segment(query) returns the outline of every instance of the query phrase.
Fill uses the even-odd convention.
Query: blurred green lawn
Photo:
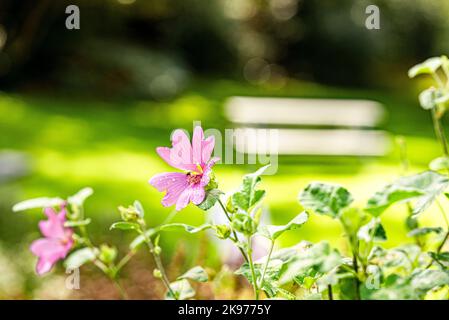
[[[116,244],[122,244],[132,238],[130,234],[125,236],[119,231],[108,231],[109,225],[119,218],[117,206],[130,204],[137,198],[145,205],[147,222],[151,225],[161,223],[173,209],[160,206],[161,195],[146,182],[156,173],[171,170],[155,153],[156,146],[169,145],[169,134],[173,128],[183,128],[192,131],[192,120],[201,120],[204,128],[224,128],[229,126],[223,116],[222,107],[226,98],[233,95],[374,99],[384,104],[390,115],[382,127],[394,134],[404,135],[407,139],[412,173],[425,169],[429,161],[439,155],[439,149],[434,140],[430,116],[417,105],[417,93],[413,91],[386,92],[347,90],[326,87],[308,83],[291,82],[284,88],[256,87],[236,82],[218,81],[198,81],[182,95],[170,102],[134,101],[102,101],[98,99],[65,97],[48,97],[0,93],[0,149],[12,149],[26,152],[31,158],[32,172],[29,176],[0,187],[0,242],[11,246],[18,243],[26,243],[39,236],[35,223],[42,216],[38,210],[28,213],[12,213],[10,207],[16,201],[43,196],[68,196],[84,186],[92,186],[96,192],[86,205],[86,214],[94,219],[90,229],[96,241],[111,241]],[[295,157],[281,158],[278,175],[263,178],[263,184],[268,193],[266,200],[273,223],[285,223],[302,209],[296,199],[299,191],[314,179],[342,184],[353,192],[357,204],[363,205],[367,197],[400,174],[398,150],[392,150],[391,154],[383,158],[355,158]],[[292,244],[302,239],[313,241],[328,239],[341,248],[345,246],[338,224],[326,217],[312,216],[306,227],[282,237],[282,245]],[[404,226],[405,208],[399,205],[389,210],[382,216],[389,238],[387,246],[396,245],[402,241],[409,241]],[[238,186],[241,176],[255,169],[255,166],[221,165],[216,167],[216,174],[222,189],[226,191]],[[198,249],[198,236],[164,234],[164,246],[171,251],[180,241],[186,244],[191,258]],[[174,220],[197,225],[205,221],[207,214],[192,206],[178,213]],[[441,223],[439,216],[432,211],[422,217],[425,224]]]

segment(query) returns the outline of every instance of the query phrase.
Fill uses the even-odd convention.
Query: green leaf
[[[265,195],[265,190],[256,190],[256,186],[261,180],[261,175],[268,169],[270,165],[268,165],[261,168],[255,172],[244,176],[242,184],[239,191],[235,192],[231,197],[232,201],[232,205],[244,211],[248,211],[251,207],[258,203]]]
[[[443,156],[444,157],[439,157],[435,159],[430,162],[429,167],[430,169],[436,171],[445,170],[449,170],[449,157]]]
[[[93,194],[93,189],[89,187],[86,187],[77,192],[76,194],[68,198],[68,202],[72,205],[74,205],[80,207],[83,205],[85,200]]]
[[[366,242],[369,243],[373,241],[386,241],[387,239],[385,230],[382,225],[379,218],[373,218],[369,223],[365,225],[360,228],[357,234],[358,239]]]
[[[184,279],[188,279],[193,280],[199,282],[207,282],[209,279],[207,272],[200,266],[195,266],[195,267],[189,270],[182,275],[177,278],[179,280]]]
[[[403,201],[416,200],[413,211],[413,215],[417,215],[421,213],[425,210],[432,204],[436,197],[440,195],[447,187],[449,185],[449,181],[447,177],[432,171],[426,171],[416,175],[403,177],[388,185],[381,190],[377,192],[369,199],[365,210],[372,214],[374,216],[378,216],[384,212],[390,205]]]
[[[90,218],[85,218],[87,219],[76,221],[67,221],[64,223],[64,227],[75,227],[84,226],[90,224],[91,220]]]
[[[446,271],[434,270],[427,269],[420,272],[416,275],[413,276],[411,283],[412,287],[416,290],[426,291],[445,285],[449,285],[449,275]]]
[[[268,225],[260,226],[258,232],[261,235],[271,240],[275,240],[285,232],[291,230],[297,229],[303,225],[308,219],[308,215],[306,212],[302,212],[285,225]]]
[[[441,57],[432,57],[423,62],[412,67],[408,72],[408,77],[413,78],[418,75],[423,74],[430,74],[434,73],[442,64],[442,60],[443,61]]]
[[[73,269],[78,268],[88,262],[95,260],[98,253],[97,250],[90,248],[84,248],[77,250],[70,254],[68,258],[64,261],[64,264],[66,268]]]
[[[202,203],[198,205],[199,208],[205,211],[206,211],[213,207],[219,199],[219,197],[224,193],[217,189],[213,189],[208,191],[207,190],[206,196]]]
[[[161,231],[184,231],[193,234],[209,229],[213,227],[212,225],[207,223],[199,226],[193,226],[181,223],[172,223],[168,224],[162,225],[158,228],[160,232]]]
[[[183,279],[181,280],[170,283],[170,287],[176,297],[175,297],[169,292],[166,293],[166,299],[171,300],[173,300],[177,298],[179,300],[185,300],[191,298],[195,296],[195,291],[187,280]]]
[[[31,199],[20,202],[16,204],[12,207],[13,212],[17,212],[27,210],[29,209],[40,208],[55,207],[63,205],[65,202],[63,199],[59,198],[52,198],[43,197],[39,198]]]
[[[433,260],[434,260],[440,264],[440,265],[444,265],[447,269],[449,266],[449,252],[442,252],[438,253],[434,252],[429,252],[429,254]]]
[[[143,218],[145,213],[142,205],[140,202],[141,201],[135,200],[133,206],[138,214],[139,217],[142,218]]]
[[[327,215],[333,218],[337,217],[342,209],[346,208],[352,203],[353,199],[348,190],[338,185],[326,184],[318,182],[313,182],[306,187],[299,195],[299,201],[305,210],[311,210],[317,213]]]
[[[310,270],[321,273],[326,273],[343,263],[343,259],[337,250],[331,248],[328,242],[320,242],[297,254],[286,264],[284,266],[279,282],[283,284],[290,282],[296,277],[309,274]]]
[[[439,233],[443,232],[443,229],[440,227],[423,227],[421,228],[417,228],[415,229],[410,231],[407,235],[408,237],[412,237],[428,235],[428,234],[433,233],[439,234]]]
[[[169,232],[184,231],[193,234],[209,229],[214,227],[210,224],[204,224],[197,227],[181,223],[172,223],[171,224],[167,224],[154,228],[146,230],[146,237],[150,238],[154,235],[160,232],[165,231]],[[132,241],[130,245],[130,249],[133,250],[137,248],[145,242],[145,235],[139,235]]]
[[[253,218],[248,214],[242,213],[237,213],[232,216],[231,227],[235,230],[248,236],[253,235],[257,230],[257,224]]]
[[[110,230],[116,229],[123,230],[139,230],[140,228],[139,224],[131,222],[127,222],[121,221],[120,222],[116,222],[111,225]]]

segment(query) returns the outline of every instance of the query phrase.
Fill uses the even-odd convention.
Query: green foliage
[[[65,267],[71,269],[79,268],[83,265],[96,259],[98,252],[96,249],[88,248],[83,248],[78,250],[77,250],[70,254],[68,257],[64,262]]]
[[[185,300],[194,297],[196,293],[195,291],[187,280],[183,279],[170,283],[170,287],[173,293],[173,295],[169,290],[166,294],[166,299],[169,300]]]
[[[18,203],[13,206],[12,210],[15,212],[23,211],[31,209],[40,208],[55,207],[63,205],[65,202],[63,199],[59,198],[54,198],[40,197],[42,198],[38,198],[26,200]]]
[[[444,170],[448,171],[449,169],[449,157],[443,156],[444,157],[439,157],[432,160],[429,165],[429,168],[434,171],[439,171]]]
[[[245,213],[237,213],[232,216],[231,227],[235,230],[242,233],[243,234],[249,236],[254,234],[257,230],[257,224],[255,220],[249,215]]]
[[[116,222],[114,223],[110,226],[110,230],[116,229],[123,230],[139,230],[140,228],[138,224],[137,223],[121,221],[120,222]]]
[[[344,188],[338,185],[325,184],[317,182],[313,182],[306,187],[299,195],[299,201],[305,210],[311,210],[317,213],[327,215],[333,218],[337,217],[342,209],[346,208],[352,203],[353,199],[350,193]]]
[[[199,282],[206,282],[210,279],[207,273],[203,268],[199,266],[195,266],[177,278],[179,280],[184,279],[188,279]]]
[[[386,186],[381,190],[377,192],[369,199],[365,209],[374,216],[378,216],[384,212],[390,205],[403,201],[416,200],[413,210],[413,215],[419,215],[428,208],[441,193],[443,193],[449,184],[449,180],[447,177],[432,171],[427,171],[414,175],[400,178],[394,182]]]
[[[285,225],[265,225],[259,226],[258,231],[259,234],[271,240],[275,240],[285,232],[291,230],[295,230],[301,227],[305,223],[306,223],[308,219],[308,215],[306,212],[302,212]]]
[[[233,206],[246,212],[252,207],[258,203],[265,195],[265,190],[257,190],[256,188],[258,184],[261,180],[261,175],[268,169],[270,165],[268,165],[261,168],[255,172],[244,176],[242,184],[239,191],[235,192],[231,197]]]
[[[224,193],[217,189],[213,189],[208,191],[207,190],[206,196],[202,203],[198,205],[199,208],[205,211],[206,211],[213,207],[219,199],[219,197]]]

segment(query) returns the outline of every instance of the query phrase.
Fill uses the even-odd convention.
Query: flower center
[[[202,174],[187,173],[187,180],[190,185],[198,184],[201,180],[202,176]]]

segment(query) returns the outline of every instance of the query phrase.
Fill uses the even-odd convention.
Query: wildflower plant
[[[246,278],[254,293],[254,298],[317,299],[449,299],[449,253],[447,249],[449,234],[449,218],[446,212],[449,182],[449,157],[446,136],[441,122],[449,103],[449,60],[444,56],[430,59],[410,69],[410,77],[427,74],[435,80],[436,86],[423,91],[419,98],[421,106],[430,112],[438,142],[443,154],[429,164],[429,170],[411,175],[404,175],[387,184],[371,196],[363,206],[355,206],[352,194],[344,186],[320,182],[311,182],[298,194],[298,202],[301,207],[300,213],[284,225],[269,225],[262,223],[263,201],[267,192],[260,186],[263,175],[270,166],[265,166],[252,173],[244,175],[241,184],[234,191],[226,193],[222,190],[212,169],[219,159],[212,157],[215,142],[213,136],[205,138],[201,126],[194,129],[192,142],[180,128],[173,133],[171,148],[159,147],[156,151],[163,160],[178,171],[157,174],[148,182],[164,195],[161,205],[180,211],[191,203],[206,212],[212,209],[220,211],[226,222],[221,224],[211,222],[196,226],[180,223],[165,222],[156,226],[147,226],[144,209],[138,200],[128,207],[119,207],[120,220],[112,224],[110,229],[137,233],[130,245],[128,250],[119,261],[117,249],[109,244],[94,245],[89,236],[88,227],[91,220],[84,215],[83,202],[94,192],[88,187],[65,200],[58,198],[41,198],[24,201],[14,206],[14,212],[43,207],[47,218],[38,224],[43,237],[33,242],[30,248],[32,253],[38,257],[36,272],[41,275],[49,271],[61,259],[67,268],[77,268],[87,263],[92,263],[114,282],[125,299],[126,294],[119,281],[120,272],[141,247],[146,246],[154,261],[153,275],[163,283],[166,289],[165,299],[193,299],[196,294],[191,282],[208,282],[210,277],[203,267],[197,265],[175,279],[169,279],[164,267],[160,242],[165,232],[184,231],[192,235],[210,229],[219,240],[231,242],[239,250],[243,262],[234,274]],[[293,232],[306,223],[310,215],[322,215],[339,222],[349,249],[339,251],[326,241],[311,243],[304,241],[287,248],[277,248],[276,241],[286,231]],[[382,246],[388,235],[382,223],[382,217],[388,208],[399,205],[405,206],[409,212],[406,222],[410,243],[387,249]],[[420,218],[433,206],[439,210],[446,226],[420,226]],[[254,237],[265,237],[271,243],[265,257],[254,259]]]

